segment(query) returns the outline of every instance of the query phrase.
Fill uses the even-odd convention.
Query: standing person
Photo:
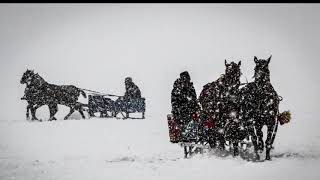
[[[171,93],[171,98],[172,112],[173,116],[177,121],[177,122],[182,129],[180,130],[184,131],[184,130],[189,123],[196,114],[196,113],[200,108],[197,102],[197,98],[195,90],[192,82],[191,81],[189,73],[187,71],[183,71],[185,72],[180,73],[180,77],[174,82],[173,89]]]

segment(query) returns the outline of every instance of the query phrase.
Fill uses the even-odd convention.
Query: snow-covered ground
[[[97,118],[82,120],[64,120],[38,122],[16,121],[0,121],[0,179],[18,179],[22,180],[31,179],[57,179],[61,180],[70,179],[175,179],[252,179],[320,179],[319,169],[320,165],[320,136],[307,137],[296,132],[294,128],[289,128],[290,124],[280,127],[279,134],[290,133],[291,136],[279,135],[275,143],[275,148],[272,154],[273,160],[260,163],[249,162],[243,159],[230,156],[222,157],[208,152],[201,155],[197,155],[189,159],[184,159],[182,147],[169,143],[168,130],[165,118],[161,121],[150,118],[142,120],[101,119]]]
[[[184,179],[200,180],[213,179],[255,179],[259,180],[290,179],[320,179],[320,134],[319,107],[320,91],[319,60],[320,4],[149,4],[0,4],[0,168],[0,180],[14,179],[25,180],[37,179],[44,180],[149,179]],[[253,57],[266,58],[272,56],[270,64],[271,81],[277,93],[283,97],[279,111],[290,110],[292,114],[292,122],[279,128],[271,161],[260,163],[248,162],[240,158],[220,157],[213,153],[207,153],[184,160],[182,148],[169,142],[166,114],[171,110],[170,97],[173,84],[180,72],[187,70],[190,74],[198,96],[204,85],[217,79],[225,70],[224,60],[237,62],[241,60],[241,82],[252,81],[255,63]],[[69,109],[61,105],[56,116],[58,121],[29,122],[25,120],[26,101],[20,101],[26,87],[19,82],[26,69],[32,69],[50,83],[60,85],[71,85],[109,94],[124,95],[124,77],[132,77],[146,99],[146,120],[91,119],[62,121]],[[37,110],[38,118],[47,119],[49,115],[48,108],[44,107]],[[80,102],[87,103],[87,99],[82,98]],[[76,114],[71,118],[78,118]]]

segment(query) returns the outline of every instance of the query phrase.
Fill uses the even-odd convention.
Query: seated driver
[[[126,92],[125,90],[124,100],[129,100],[129,101],[133,99],[141,98],[141,92],[137,85],[133,83],[133,82],[131,77],[127,77],[126,79],[125,77],[125,86]]]

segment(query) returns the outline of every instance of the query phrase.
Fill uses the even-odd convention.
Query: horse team
[[[269,64],[271,59],[271,55],[268,59],[259,59],[254,56],[254,61],[256,65],[254,71],[254,82],[241,84],[240,79],[242,73],[240,69],[241,61],[237,63],[233,62],[229,63],[225,60],[225,73],[215,81],[209,83],[204,86],[197,100],[194,88],[187,72],[180,73],[180,79],[175,82],[171,97],[172,109],[172,114],[168,115],[168,119],[171,142],[196,143],[208,143],[210,147],[224,149],[227,140],[233,147],[233,152],[234,156],[239,155],[239,143],[245,139],[251,139],[254,149],[254,159],[260,159],[258,151],[263,151],[266,147],[266,153],[265,160],[271,160],[270,153],[276,134],[279,122],[282,124],[289,122],[291,115],[283,116],[289,112],[279,113],[279,103],[281,99],[274,89],[270,81],[270,77]],[[262,127],[267,126],[267,137],[264,144],[263,137]],[[184,146],[185,150],[185,157],[187,157],[187,146]],[[178,81],[185,82],[179,86]]]
[[[36,116],[36,110],[41,106],[45,105],[49,106],[50,116],[49,120],[56,120],[55,115],[58,110],[58,104],[64,105],[70,108],[70,112],[66,115],[64,119],[66,119],[76,110],[80,112],[82,118],[86,118],[83,113],[84,109],[83,110],[84,105],[78,101],[80,94],[86,98],[86,93],[82,90],[72,85],[57,85],[51,84],[47,82],[37,73],[32,70],[27,70],[23,75],[20,81],[21,84],[25,84],[27,85],[25,89],[24,96],[20,99],[28,101],[26,117],[29,118],[29,110],[31,110],[32,120],[38,120]]]

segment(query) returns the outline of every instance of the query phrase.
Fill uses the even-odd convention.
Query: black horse
[[[238,145],[240,134],[242,138],[243,136],[244,130],[240,129],[241,125],[239,119],[239,112],[240,108],[239,103],[239,91],[241,71],[240,70],[241,60],[237,63],[232,62],[228,64],[225,59],[225,64],[226,68],[225,73],[217,80],[211,83],[206,84],[203,88],[199,97],[199,101],[202,107],[203,112],[210,118],[214,120],[214,126],[212,136],[210,140],[211,147],[215,147],[216,142],[219,142],[219,148],[224,149],[225,147],[225,141],[227,140],[232,142],[234,149],[234,155],[238,155]]]
[[[27,84],[24,97],[22,99],[26,99],[28,103],[27,110],[27,117],[28,115],[28,109],[30,109],[32,114],[32,119],[35,120],[37,119],[35,115],[36,109],[44,105],[48,105],[50,112],[50,116],[49,120],[57,120],[54,116],[58,110],[58,104],[64,105],[70,107],[70,112],[66,115],[64,119],[67,119],[75,110],[79,111],[82,117],[85,118],[83,111],[83,104],[77,101],[81,93],[85,98],[86,96],[84,91],[72,85],[57,85],[51,84],[47,82],[37,73],[32,70],[27,70],[23,75],[20,81],[21,84]]]
[[[268,65],[269,65],[271,59],[271,55],[268,59],[259,59],[256,57],[254,57],[254,61],[256,65],[254,75],[254,82],[249,83],[243,87],[240,91],[240,105],[241,121],[245,123],[251,136],[255,151],[256,158],[259,159],[258,151],[263,151],[264,147],[262,127],[265,125],[267,126],[267,138],[265,142],[266,148],[266,160],[270,160],[270,152],[276,133],[278,125],[279,105],[280,99],[277,93],[274,89],[270,81],[270,73]]]
[[[29,119],[29,111],[30,111],[32,116],[31,120],[38,120],[38,118],[36,116],[36,110],[40,107],[47,104],[46,103],[46,102],[39,99],[38,99],[37,95],[38,95],[36,91],[33,86],[27,85],[26,89],[25,87],[24,96],[20,99],[22,100],[26,100],[28,104],[26,110],[26,117],[28,121]],[[48,104],[50,113],[50,117],[57,112],[58,107],[57,104]],[[54,116],[52,120],[56,120]]]

